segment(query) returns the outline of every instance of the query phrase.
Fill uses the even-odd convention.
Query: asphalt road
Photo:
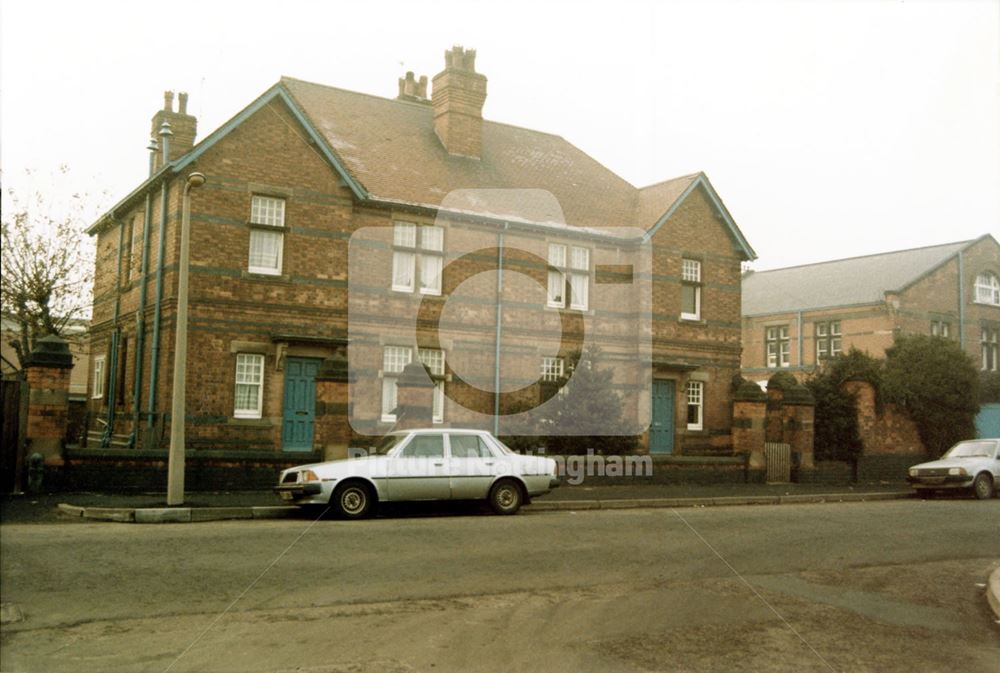
[[[104,523],[6,524],[0,527],[0,590],[7,620],[0,632],[0,671],[229,671],[306,673],[444,671],[898,671],[1000,671],[1000,630],[983,597],[985,578],[1000,561],[1000,501],[946,500],[834,504],[533,513],[509,517],[483,516],[475,508],[443,516],[402,516],[359,522],[302,519],[146,526]]]

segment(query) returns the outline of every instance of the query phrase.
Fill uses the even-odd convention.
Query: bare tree
[[[36,190],[26,201],[8,187],[4,194],[0,248],[2,267],[0,274],[0,311],[5,322],[13,323],[13,335],[4,331],[22,366],[39,338],[53,333],[68,338],[67,326],[89,315],[91,304],[92,276],[94,263],[93,244],[84,231],[85,196],[77,193],[67,197],[57,197],[58,189],[53,189],[51,196]],[[64,177],[68,170],[61,166],[60,175]]]

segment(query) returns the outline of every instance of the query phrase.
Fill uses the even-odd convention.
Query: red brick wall
[[[863,445],[863,455],[910,455],[920,458],[927,453],[921,441],[915,425],[906,415],[896,409],[895,405],[887,404],[881,411],[877,409],[874,389],[869,383],[861,381],[847,381],[844,388],[857,396],[858,419],[859,429]]]
[[[333,342],[347,335],[348,240],[360,227],[389,227],[395,219],[431,224],[428,216],[358,205],[282,103],[276,101],[262,108],[200,157],[192,168],[207,175],[207,183],[191,192],[191,255],[187,386],[188,440],[193,448],[276,449],[280,444],[284,381],[283,356],[329,357],[340,348]],[[740,254],[711,202],[697,189],[653,238],[653,358],[663,364],[656,374],[677,379],[677,453],[696,446],[726,447],[730,444],[731,380],[740,367]],[[93,327],[94,353],[106,352],[112,330],[116,299],[120,302],[118,327],[129,344],[122,404],[118,408],[126,418],[132,413],[132,386],[136,348],[136,311],[139,305],[141,245],[125,260],[132,265],[132,276],[118,295],[117,261],[118,229],[114,224],[99,232]],[[156,413],[168,411],[171,391],[177,249],[183,175],[170,181]],[[282,274],[275,277],[247,273],[250,206],[253,194],[283,197],[286,204]],[[479,358],[481,366],[492,367],[493,307],[455,308],[456,312],[469,311],[444,346],[448,359]],[[262,418],[253,420],[233,419],[236,353],[248,349],[266,354]],[[160,189],[153,189],[141,408],[144,413],[149,395],[160,207]],[[680,321],[681,259],[687,256],[702,262],[702,321]],[[391,324],[380,333],[380,342],[351,345],[371,366],[368,376],[351,385],[377,387],[382,345],[410,336]],[[705,382],[704,430],[687,432],[684,384],[692,378]],[[636,332],[633,323],[608,323],[595,338],[604,348],[628,353]],[[626,311],[636,309],[634,293],[603,285],[599,294],[592,288],[592,299]],[[511,342],[529,343],[539,325],[514,312],[504,334]],[[385,293],[380,299],[390,315],[410,315],[419,297]],[[538,358],[530,355],[504,362],[530,380],[537,378]],[[144,202],[120,215],[120,221],[141,233]],[[518,244],[545,259],[548,237],[527,236]],[[279,343],[272,338],[278,333],[327,338],[328,343]],[[484,226],[449,221],[446,236],[461,237]],[[392,258],[370,262],[368,271],[384,284]],[[325,421],[317,423],[316,445],[320,449],[336,431]],[[462,423],[462,406],[446,399],[446,422]],[[545,268],[520,265],[523,272],[541,282],[538,290],[544,297]],[[626,399],[628,405],[649,405],[648,392]],[[445,291],[461,271],[457,266],[444,274]],[[460,349],[454,345],[463,340],[484,347]],[[329,386],[318,386],[319,402],[339,402],[321,399]],[[119,420],[118,431],[131,429],[127,418]],[[381,432],[390,428],[374,421],[371,430]],[[557,328],[557,312],[546,318]],[[101,408],[102,400],[91,402],[93,412]]]

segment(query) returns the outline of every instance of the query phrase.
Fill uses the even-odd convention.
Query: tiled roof
[[[631,226],[649,229],[696,176],[690,176],[639,190],[560,136],[484,120],[482,128],[482,147],[480,159],[449,155],[435,134],[431,105],[383,98],[284,77],[281,82],[317,131],[322,135],[356,181],[363,185],[372,197],[499,216],[588,227]],[[494,190],[541,190],[515,197]],[[459,193],[455,190],[480,190],[477,194]]]
[[[184,155],[151,176],[87,229],[91,235],[112,221],[115,212],[138,199],[165,174],[181,172],[263,106],[278,98],[289,105],[357,198],[455,211],[534,225],[599,229],[627,227],[631,238],[637,228],[650,232],[697,183],[706,189],[722,215],[734,245],[747,260],[757,257],[703,173],[696,173],[638,189],[559,136],[486,120],[482,124],[481,156],[477,159],[448,154],[435,132],[431,104],[390,99],[285,77]]]
[[[742,279],[742,311],[745,317],[883,302],[886,292],[900,291],[968,246],[971,240],[928,247],[898,251],[773,270],[747,273]]]

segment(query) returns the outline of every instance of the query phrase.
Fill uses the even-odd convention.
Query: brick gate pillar
[[[323,448],[324,460],[333,460],[348,458],[348,449],[352,435],[350,421],[349,393],[350,377],[347,359],[343,354],[337,353],[332,357],[324,360],[316,377],[316,435]]]
[[[28,396],[26,434],[29,446],[28,453],[39,452],[43,457],[46,465],[62,466],[63,462],[62,452],[67,432],[70,376],[73,365],[72,357],[67,342],[57,335],[49,335],[37,341],[25,365],[26,379],[29,390]]]
[[[426,427],[430,427],[432,423],[433,403],[433,392],[434,384],[422,363],[415,360],[406,366],[400,376],[397,383],[397,405],[395,413],[397,421],[393,429],[399,430]]]
[[[815,401],[809,389],[802,385],[795,385],[784,392],[784,401],[786,421],[784,442],[790,445],[793,458],[793,465],[797,465],[797,474],[796,481],[803,482],[811,481],[815,471],[813,448],[814,438]]]
[[[765,474],[764,450],[767,397],[757,384],[747,381],[740,386],[734,396],[732,433],[734,454],[747,456],[747,480],[751,482],[763,481]]]
[[[785,392],[781,382],[773,379],[769,381],[766,396],[767,400],[766,407],[765,442],[784,442],[785,413],[784,408],[784,396]]]

